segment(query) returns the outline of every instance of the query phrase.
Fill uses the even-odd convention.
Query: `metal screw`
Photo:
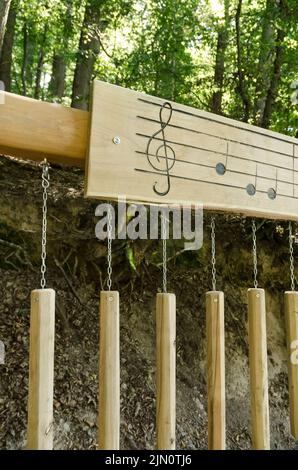
[[[116,145],[119,145],[121,142],[121,140],[119,136],[115,136],[113,139],[113,143]]]

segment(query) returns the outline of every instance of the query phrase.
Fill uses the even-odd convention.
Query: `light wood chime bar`
[[[108,207],[107,220],[108,264],[107,275],[108,273],[107,284],[108,290],[100,292],[100,340],[99,363],[99,402],[98,425],[98,446],[100,450],[119,450],[120,446],[120,327],[119,304],[119,291],[111,291],[112,283],[112,237],[115,230],[115,222],[112,213],[112,207]]]
[[[54,343],[55,321],[55,290],[46,288],[46,246],[47,224],[47,191],[49,187],[49,167],[46,161],[42,165],[43,210],[42,232],[41,271],[41,288],[31,291],[30,337],[29,370],[28,424],[27,448],[33,450],[51,450],[53,447],[53,399],[54,377]]]
[[[226,418],[225,413],[225,361],[224,304],[224,292],[216,290],[216,257],[215,234],[215,220],[212,216],[211,223],[211,240],[212,262],[212,291],[207,292],[206,297],[206,325],[207,347],[207,382],[208,404],[208,446],[209,450],[224,450],[226,445],[225,432],[225,422]]]
[[[167,245],[168,221],[163,213],[161,219],[162,231],[163,253],[163,292],[157,294],[156,299],[156,413],[157,447],[158,450],[175,450],[176,405],[176,299],[175,294],[167,292]]]
[[[294,260],[293,249],[293,241],[292,224],[290,221],[289,226],[289,241],[290,265],[291,291],[285,292],[285,312],[286,326],[287,344],[288,366],[289,395],[290,411],[290,422],[291,432],[294,438],[298,439],[298,293],[295,289]]]
[[[270,450],[269,404],[268,395],[267,345],[266,326],[266,316],[265,293],[264,289],[258,288],[258,275],[256,234],[257,230],[255,220],[252,220],[252,227],[253,251],[254,277],[254,288],[248,289],[248,322],[249,344],[250,393],[251,395],[251,415],[252,437],[252,447],[256,450]]]

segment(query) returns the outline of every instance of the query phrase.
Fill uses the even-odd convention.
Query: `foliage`
[[[96,78],[202,108],[289,134],[296,135],[298,124],[297,105],[291,101],[292,90],[291,83],[298,77],[298,41],[296,0],[202,0],[112,0],[100,1],[90,0],[15,0],[12,7],[17,9],[11,66],[12,83],[11,90],[16,93],[52,101],[57,99],[53,78],[54,73],[60,73],[63,83],[61,101],[67,104],[71,103],[74,76],[78,63],[78,57],[93,55],[90,73],[80,79],[89,81]],[[54,72],[53,61],[58,56],[63,63],[60,71]],[[93,24],[86,22],[85,13],[88,8],[93,14]],[[90,44],[95,37],[97,46]]]

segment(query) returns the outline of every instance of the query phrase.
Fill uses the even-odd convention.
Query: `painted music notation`
[[[136,133],[141,137],[147,139],[145,151],[135,151],[146,156],[151,169],[135,168],[136,171],[165,176],[165,183],[155,181],[152,187],[155,194],[165,196],[171,191],[171,180],[176,178],[244,190],[249,197],[253,197],[258,193],[263,193],[272,201],[281,196],[298,199],[297,190],[298,183],[295,177],[298,173],[297,162],[297,156],[292,155],[254,143],[254,134],[258,135],[258,130],[249,130],[252,135],[251,143],[247,143],[229,136],[217,135],[210,126],[211,132],[193,125],[197,118],[203,121],[204,117],[177,108],[167,101],[161,104],[147,99],[138,98],[142,103],[155,108],[153,118],[150,110],[150,117],[142,116],[137,117],[148,122],[152,122],[160,128],[151,134]],[[214,149],[204,145],[207,137],[218,143],[218,148],[213,144]],[[241,148],[246,149],[253,148],[255,152],[247,157],[240,152]],[[189,116],[192,128],[185,125],[179,125],[181,121],[181,115],[183,115],[184,123]],[[280,159],[276,164],[269,161],[276,157]],[[214,120],[215,125],[229,126]],[[193,166],[193,171],[185,170],[186,166]],[[194,134],[198,134],[198,138],[194,140]],[[188,140],[187,135],[193,136]],[[286,160],[285,167],[282,159]],[[290,184],[292,191],[288,190]],[[233,151],[229,152],[232,145]],[[197,167],[202,168],[199,172]],[[204,175],[208,173],[208,178]]]
[[[165,173],[167,181],[165,190],[159,190],[157,187],[157,182],[154,183],[153,188],[154,192],[160,196],[164,196],[168,194],[171,186],[170,175],[170,171],[174,166],[176,157],[173,148],[166,142],[165,131],[171,120],[173,112],[172,106],[169,102],[165,102],[160,108],[159,115],[160,129],[153,134],[150,138],[147,145],[146,152],[147,159],[152,168],[159,172]],[[153,149],[156,140],[159,135],[161,135],[162,143],[157,148]],[[164,117],[167,112],[168,116]],[[154,154],[150,153],[153,151]]]
[[[225,163],[221,162],[216,163],[215,169],[216,173],[221,176],[225,175],[229,170],[228,166],[229,150],[229,142],[227,142],[227,149]],[[253,196],[257,193],[258,175],[258,164],[256,164],[254,179],[254,183],[248,183],[246,187],[246,191],[249,196]],[[267,191],[267,195],[269,199],[274,200],[277,196],[278,174],[278,170],[279,169],[275,168],[276,172],[275,181],[275,186],[274,188],[270,186]],[[262,176],[263,179],[269,179],[269,178]]]

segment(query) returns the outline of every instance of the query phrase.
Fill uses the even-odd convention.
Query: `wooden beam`
[[[265,293],[263,289],[252,288],[248,290],[248,320],[249,342],[249,357],[250,379],[251,407],[252,438],[253,450],[270,450],[269,404],[268,395],[267,349]]]
[[[53,446],[53,395],[54,373],[54,341],[55,319],[55,291],[52,289],[40,289],[32,291],[31,296],[30,335],[29,387],[28,410],[28,427],[27,448],[30,450],[51,450]]]
[[[225,450],[225,353],[224,322],[224,293],[219,291],[211,291],[206,294],[206,320],[207,352],[207,379],[208,401],[208,444],[209,450]]]
[[[287,341],[288,363],[289,392],[290,412],[291,434],[298,440],[298,292],[289,291],[285,293],[286,321]]]
[[[156,385],[157,391],[156,403],[157,409],[156,417],[157,429],[157,450],[175,450],[176,405],[176,299],[174,294],[158,293],[156,299]]]
[[[48,103],[5,92],[0,92],[0,153],[24,159],[42,160],[46,157],[49,162],[84,167],[88,139],[89,119],[89,113],[57,104]]]
[[[100,450],[119,450],[120,432],[120,342],[119,338],[120,334],[119,327],[119,293],[116,291],[102,291],[100,294],[100,352],[99,375],[99,403],[98,426],[98,441]]]

